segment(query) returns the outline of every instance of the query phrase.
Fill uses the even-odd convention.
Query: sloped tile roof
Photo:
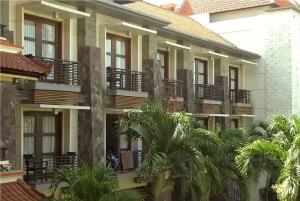
[[[191,4],[189,0],[184,0],[184,1],[181,7],[180,8],[179,12],[178,13],[183,16],[189,16],[194,14],[193,11]]]
[[[195,37],[205,39],[214,42],[233,47],[235,47],[234,45],[219,35],[215,33],[196,21],[188,17],[183,16],[176,13],[172,12],[151,4],[144,2],[137,2],[123,5],[130,8],[144,13],[150,15],[158,17],[167,20],[171,22],[166,28],[178,32],[186,33]]]
[[[271,0],[191,0],[192,7],[193,11],[195,14],[202,13],[214,13],[227,11],[234,10],[242,9],[261,6],[268,5],[272,4],[275,1]]]
[[[26,184],[22,181],[20,180],[16,180],[18,181],[0,184],[0,200],[3,201],[38,201],[45,197],[44,195],[33,189]]]
[[[51,70],[51,65],[41,63],[27,57],[20,54],[18,54],[0,51],[0,70],[5,72],[8,71],[12,71],[18,74],[24,75],[33,74],[37,76],[44,76],[49,74]]]

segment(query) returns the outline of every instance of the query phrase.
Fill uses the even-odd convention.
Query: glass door
[[[236,102],[237,101],[238,85],[238,69],[239,68],[235,67],[230,66],[229,71],[229,81],[230,97],[232,102]]]
[[[126,72],[131,69],[130,64],[130,39],[128,38],[123,37],[111,34],[107,34],[106,43],[106,67],[110,67],[111,69],[112,74],[109,79],[111,79],[115,86],[120,89],[129,89],[130,87],[130,75],[127,75]]]
[[[195,59],[195,69],[194,73],[195,85],[195,97],[203,99],[208,98],[207,89],[204,85],[208,83],[208,78],[207,74],[208,69],[207,68],[207,61],[198,59]]]
[[[48,58],[45,60],[51,61],[60,58],[61,48],[60,31],[61,23],[53,21],[42,18],[29,15],[25,15],[24,26],[24,53],[39,57]],[[53,66],[50,73],[47,78],[49,80],[55,79],[55,74],[59,74],[59,72],[55,72],[55,66]]]
[[[26,112],[24,115],[24,125],[23,129],[24,133],[23,142],[23,153],[31,155],[35,158],[40,160],[44,156],[53,156],[61,153],[61,127],[60,129],[62,118],[62,114],[56,115],[49,112]]]
[[[157,61],[159,64],[161,68],[160,69],[162,79],[169,79],[169,75],[168,60],[168,53],[167,51],[159,50],[157,52]]]

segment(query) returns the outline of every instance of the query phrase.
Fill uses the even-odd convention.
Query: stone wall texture
[[[1,121],[0,134],[1,138],[0,145],[1,151],[0,160],[8,160],[13,164],[15,164],[16,157],[16,130],[15,117],[16,97],[15,88],[13,84],[9,82],[0,82],[0,88],[1,92],[0,97],[0,104],[1,108],[0,112],[1,116],[0,115]],[[5,149],[5,156],[3,159],[3,152]]]

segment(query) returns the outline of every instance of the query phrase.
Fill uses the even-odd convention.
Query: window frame
[[[24,34],[23,40],[26,41],[24,40],[34,41],[35,43],[35,56],[40,57],[42,57],[42,45],[45,44],[50,44],[55,46],[55,54],[54,59],[61,59],[62,55],[62,23],[58,21],[53,20],[32,15],[26,14],[24,16],[24,27],[25,25],[25,20],[29,20],[34,22],[35,24],[35,38],[27,37],[26,38]],[[45,24],[51,25],[55,27],[55,41],[51,41],[43,40],[42,35],[42,25]]]
[[[164,68],[163,66],[164,70],[164,75],[163,79],[169,79],[169,52],[167,51],[158,49],[157,52],[157,54],[160,54],[164,56]],[[162,66],[159,67],[162,68]]]
[[[116,63],[117,57],[126,59],[125,60],[125,70],[130,70],[131,68],[131,39],[129,38],[124,37],[109,33],[106,34],[106,39],[105,43],[109,38],[111,41],[111,52],[107,52],[107,49],[105,55],[110,55],[111,59],[111,66],[107,66],[105,67],[110,67],[116,69]],[[117,54],[116,49],[116,40],[125,42],[125,55]]]
[[[204,82],[205,83],[201,83],[204,84],[208,84],[208,61],[202,59],[196,58],[195,59],[195,67],[194,71],[195,70],[194,72],[195,76],[194,74],[195,78],[195,84],[201,84],[198,81],[199,81],[198,79],[198,75],[202,75],[204,79],[203,78]],[[198,68],[197,63],[201,63],[205,64],[202,66],[204,66],[203,73],[198,72]]]

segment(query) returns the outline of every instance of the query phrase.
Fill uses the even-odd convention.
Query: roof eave
[[[1,72],[3,73],[14,74],[23,76],[27,76],[39,78],[39,77],[46,76],[46,74],[44,73],[32,71],[28,71],[22,70],[11,68],[1,67]]]
[[[98,11],[102,14],[106,15],[120,19],[123,19],[137,24],[146,25],[157,27],[162,27],[166,26],[172,22],[160,18],[145,14],[142,12],[120,5],[116,3],[105,0],[96,0],[98,1],[91,0],[87,0],[85,1],[79,1],[78,3],[70,2],[70,4],[74,4],[82,6],[83,5],[95,8],[97,12]]]
[[[189,41],[197,45],[210,49],[212,48],[212,46],[215,51],[223,51],[232,56],[248,59],[259,59],[261,56],[255,53],[254,53],[234,47],[209,40],[203,38],[197,37],[193,35],[178,31],[165,27],[158,30],[158,35],[171,37],[172,36],[174,37],[172,38],[179,40],[177,39],[185,40]]]

